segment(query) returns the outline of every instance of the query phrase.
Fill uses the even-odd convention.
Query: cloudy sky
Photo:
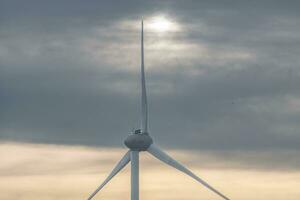
[[[175,0],[153,1],[56,0],[50,1],[29,0],[25,1],[9,0],[0,0],[0,154],[4,161],[0,168],[0,193],[4,199],[81,199],[88,195],[125,151],[123,140],[132,129],[139,127],[140,103],[139,69],[140,65],[140,20],[145,19],[145,58],[150,120],[150,131],[157,144],[168,150],[197,172],[204,175],[222,191],[235,199],[253,199],[253,193],[257,199],[286,199],[295,200],[299,198],[300,176],[300,56],[300,2],[268,0],[240,1],[185,1]],[[155,191],[157,199],[174,199],[183,197],[167,196],[167,190],[178,189],[185,179],[185,198],[194,199],[201,195],[211,200],[219,198],[202,189],[193,189],[195,183],[147,157],[145,157],[144,199],[151,199],[150,192]],[[115,199],[128,193],[126,170],[117,182],[112,183],[104,196],[108,199]],[[163,188],[149,187],[154,175],[160,176],[160,167],[166,172],[162,182]],[[57,158],[57,163],[44,157]],[[109,149],[113,152],[108,156],[104,152]],[[9,185],[9,181],[16,184],[16,188]],[[75,186],[74,182],[85,184]],[[56,179],[62,184],[57,186]],[[174,179],[175,173],[179,182]],[[188,152],[192,156],[184,156]],[[35,164],[41,159],[40,165]],[[45,183],[49,188],[40,183]]]

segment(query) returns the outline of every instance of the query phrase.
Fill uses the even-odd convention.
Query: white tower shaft
[[[131,164],[131,200],[139,200],[139,151],[132,151],[130,152]]]

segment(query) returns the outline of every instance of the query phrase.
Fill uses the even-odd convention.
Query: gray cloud
[[[150,107],[150,126],[153,136],[158,139],[160,144],[175,148],[212,149],[299,149],[300,144],[299,127],[299,78],[300,48],[298,2],[283,3],[282,1],[228,1],[228,3],[213,2],[147,1],[122,1],[115,3],[104,1],[92,1],[88,3],[79,1],[51,1],[46,2],[34,1],[19,2],[13,1],[1,1],[0,60],[1,58],[0,81],[1,96],[0,103],[0,139],[5,140],[15,140],[51,143],[81,144],[113,146],[119,145],[131,129],[138,126],[139,102],[138,68],[139,64],[139,30],[127,24],[139,23],[140,18],[164,13],[182,26],[182,30],[166,36],[158,36],[154,33],[146,32],[146,54],[147,76]]]

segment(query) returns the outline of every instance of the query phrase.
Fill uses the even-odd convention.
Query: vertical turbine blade
[[[141,118],[142,116],[141,123],[141,129],[142,133],[147,133],[148,131],[148,112],[147,99],[146,88],[145,79],[144,62],[144,42],[143,25],[143,20],[141,23],[141,88],[142,92],[141,103],[141,111],[142,109]]]
[[[105,186],[117,173],[127,165],[130,160],[130,151],[128,151],[118,163],[109,175],[99,187],[89,196],[88,200],[90,200]]]
[[[132,151],[130,152],[131,164],[131,200],[139,200],[139,152],[137,151]]]
[[[172,158],[157,147],[156,146],[152,144],[148,149],[147,151],[151,154],[158,159],[184,173],[188,175],[206,187],[226,200],[231,200],[215,189],[203,180],[198,177],[192,172],[181,164]]]

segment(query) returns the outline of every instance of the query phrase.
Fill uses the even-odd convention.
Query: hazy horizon
[[[0,167],[0,199],[15,199],[22,200],[29,199],[33,200],[38,199],[53,199],[62,200],[71,199],[75,200],[86,199],[89,195],[105,178],[120,158],[127,150],[123,148],[94,148],[83,146],[54,145],[6,142],[0,144],[0,155],[4,158]],[[299,170],[287,168],[283,165],[269,169],[268,162],[272,163],[278,159],[273,157],[272,152],[266,152],[259,154],[252,152],[227,152],[225,156],[223,152],[213,152],[207,151],[199,152],[167,149],[168,153],[187,166],[202,178],[210,183],[232,199],[253,200],[251,199],[264,200],[268,199],[279,200],[284,199],[297,200],[300,194],[299,188],[300,174]],[[214,200],[220,198],[182,173],[156,160],[149,154],[141,152],[140,173],[140,198],[146,200],[155,199],[159,200],[168,199],[201,199]],[[126,166],[101,192],[96,195],[95,199],[130,199],[130,167]],[[289,155],[298,156],[297,152],[289,152]],[[279,160],[289,160],[282,155]],[[243,158],[248,158],[246,162]]]

